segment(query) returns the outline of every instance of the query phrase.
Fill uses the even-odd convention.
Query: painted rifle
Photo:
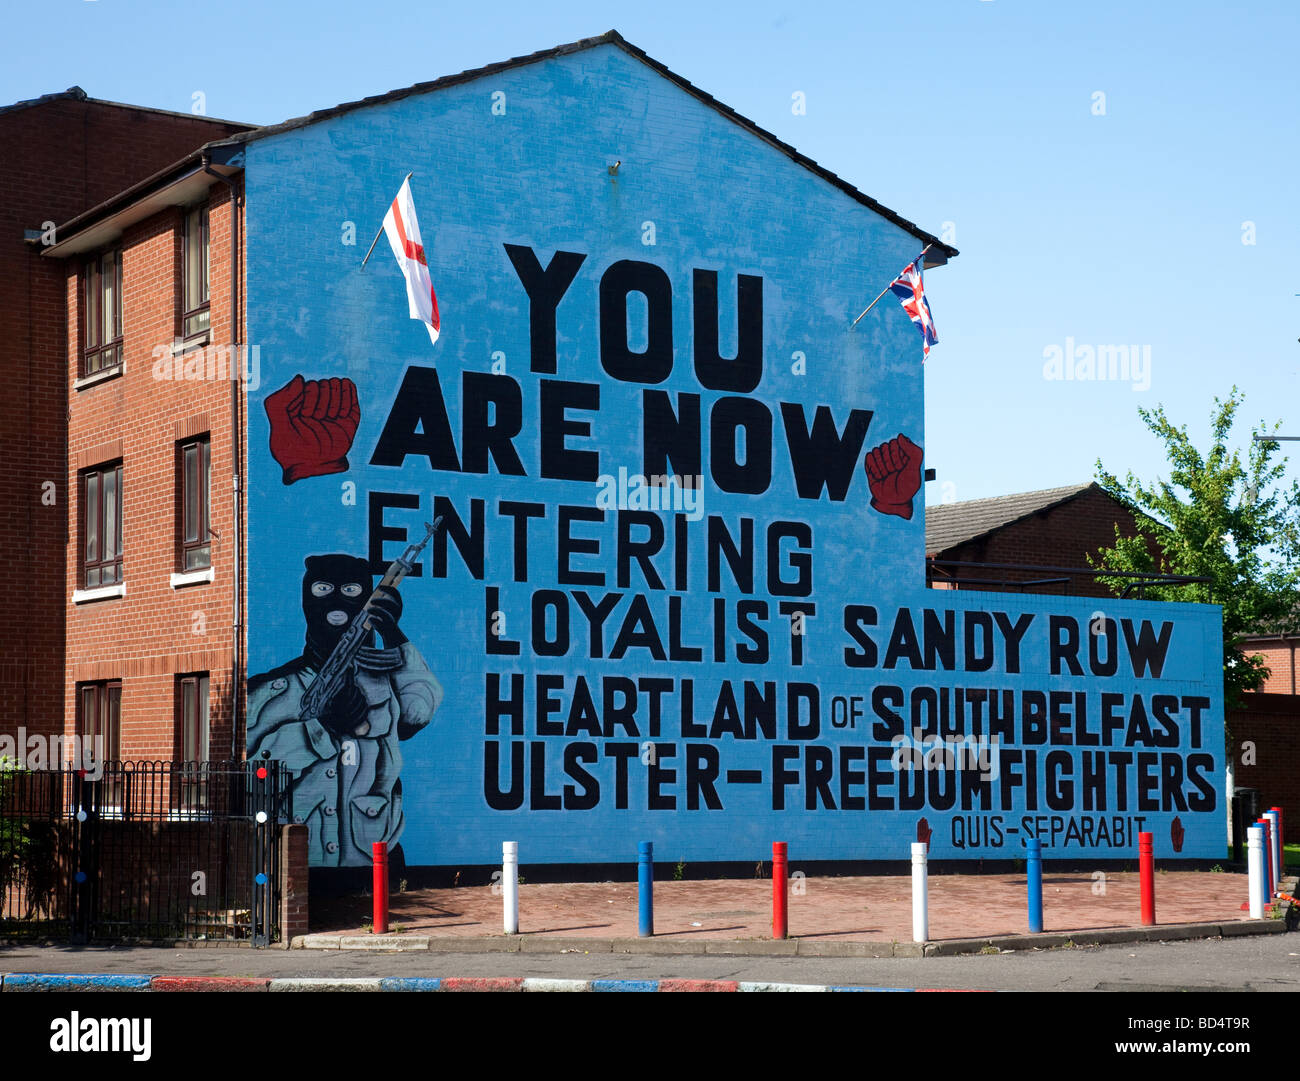
[[[436,516],[432,523],[426,523],[426,534],[419,543],[411,543],[389,567],[383,578],[343,635],[304,694],[301,703],[300,718],[305,721],[317,720],[337,693],[355,673],[357,657],[368,641],[373,628],[370,621],[371,607],[383,588],[396,588],[411,570],[423,549],[434,535],[442,520],[442,516]]]

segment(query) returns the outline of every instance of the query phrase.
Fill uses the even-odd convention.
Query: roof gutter
[[[214,177],[227,180],[242,167],[243,154],[242,147],[233,148],[219,144],[207,144],[179,161],[56,227],[54,231],[55,244],[44,244],[37,230],[28,231],[28,243],[41,246],[41,255],[60,258],[86,253],[105,246],[118,239],[128,227],[168,208],[187,205],[202,200]]]

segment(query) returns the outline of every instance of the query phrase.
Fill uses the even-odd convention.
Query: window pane
[[[199,500],[200,522],[200,538],[203,542],[202,549],[204,566],[210,565],[210,552],[209,541],[211,514],[210,505],[210,443],[205,439],[200,445],[202,460],[200,475],[200,495]]]
[[[209,299],[209,220],[208,209],[205,205],[201,212],[200,258],[201,264],[201,290],[199,298],[199,303],[206,303]]]
[[[198,736],[196,748],[196,757],[200,760],[207,760],[209,752],[209,725],[208,676],[201,676],[198,681]]]
[[[196,444],[188,446],[184,449],[184,521],[183,536],[186,543],[195,542],[201,539],[200,532],[200,447]]]
[[[120,539],[118,533],[120,522],[118,491],[118,475],[116,470],[106,472],[103,476],[104,534],[103,550],[105,559],[110,559],[120,553]]]
[[[87,562],[98,560],[99,523],[101,512],[99,497],[99,474],[88,474],[85,481],[85,504],[84,509],[85,531],[85,558]]]
[[[78,734],[83,740],[94,735],[96,715],[96,688],[91,686],[81,688],[80,703],[80,711],[77,720],[77,726]]]
[[[184,247],[185,255],[184,304],[186,311],[191,310],[201,303],[202,256],[200,211],[196,210],[189,213],[186,218],[185,239]]]
[[[100,302],[97,268],[95,263],[89,263],[86,270],[85,307],[86,308],[84,321],[86,337],[85,346],[91,348],[99,345],[101,340],[99,335],[100,323]]]
[[[182,756],[184,761],[196,761],[198,757],[197,751],[198,729],[198,689],[195,679],[184,679],[182,683]]]
[[[116,271],[115,282],[115,296],[113,334],[114,338],[120,338],[123,333],[123,316],[122,263],[121,252],[117,252],[115,260]]]
[[[105,342],[112,341],[116,336],[114,321],[116,316],[118,294],[114,253],[108,253],[103,257],[101,270],[102,300],[101,308],[103,320],[100,341]]]
[[[120,708],[121,688],[120,684],[107,686],[107,715],[104,730],[104,752],[106,760],[118,760],[120,756]]]
[[[210,323],[210,314],[208,309],[204,309],[184,318],[183,337],[189,337],[201,333],[209,329]]]

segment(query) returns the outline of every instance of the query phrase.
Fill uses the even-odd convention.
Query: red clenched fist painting
[[[871,506],[879,512],[910,520],[913,513],[912,500],[921,487],[923,450],[904,435],[900,435],[867,452],[864,465],[872,495]]]
[[[922,843],[929,845],[932,834],[932,829],[929,824],[927,818],[923,817],[917,822],[916,838],[918,843]]]
[[[349,378],[331,378],[319,380],[306,380],[296,374],[292,380],[264,401],[270,425],[270,451],[283,470],[283,481],[286,486],[304,478],[347,471],[349,467],[347,456],[360,420],[356,385]]]
[[[1185,829],[1179,816],[1176,816],[1171,825],[1171,841],[1176,854],[1182,851],[1185,835]]]

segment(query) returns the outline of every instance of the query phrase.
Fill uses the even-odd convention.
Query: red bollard
[[[1139,855],[1141,918],[1142,925],[1150,926],[1155,924],[1153,833],[1149,832],[1139,832]]]
[[[386,934],[388,930],[389,889],[388,874],[388,854],[386,842],[374,842],[372,846],[373,860],[373,934]]]
[[[772,874],[772,939],[785,940],[788,936],[788,926],[787,903],[788,899],[787,860],[787,844],[783,842],[773,842]]]

